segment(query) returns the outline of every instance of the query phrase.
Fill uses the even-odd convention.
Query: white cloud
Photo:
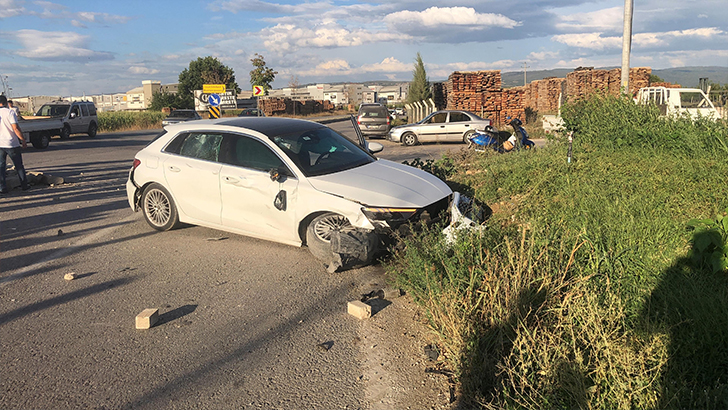
[[[157,69],[151,69],[146,67],[140,66],[132,66],[128,68],[128,72],[132,74],[146,74],[150,75],[159,73],[161,71]]]
[[[22,15],[26,13],[26,8],[22,7],[20,3],[15,0],[0,0],[0,19],[8,18],[17,16]]]
[[[387,15],[383,20],[392,26],[401,25],[411,26],[415,25],[428,27],[429,28],[443,26],[470,26],[476,29],[481,29],[489,27],[513,28],[522,24],[500,14],[486,13],[477,13],[474,8],[464,7],[431,7],[421,12],[404,10]]]
[[[592,12],[584,13],[577,13],[560,17],[560,21],[555,24],[557,29],[570,31],[574,30],[585,31],[622,31],[624,16],[624,11],[623,7],[613,7]]]
[[[16,53],[20,56],[36,60],[59,61],[73,61],[82,62],[106,60],[110,60],[114,58],[111,53],[94,51],[88,48],[87,49],[88,37],[72,32],[45,32],[27,29],[18,31],[13,34],[19,42],[25,49]]]
[[[80,28],[87,28],[87,26],[77,20],[72,20],[71,23],[74,26]]]
[[[370,32],[363,29],[350,30],[334,22],[329,21],[320,23],[312,28],[302,27],[289,24],[279,24],[270,28],[263,29],[260,34],[263,39],[263,43],[267,49],[278,53],[294,51],[301,48],[328,48],[357,46],[368,43],[373,43],[385,41],[406,40],[409,36],[388,32]]]
[[[711,40],[721,37],[728,37],[728,33],[717,28],[712,27],[710,28],[703,28],[671,31],[659,33],[638,33],[633,35],[632,39],[633,47],[659,47],[668,46],[674,41],[680,39]],[[551,40],[575,47],[594,50],[617,49],[622,47],[622,36],[616,36],[602,37],[602,33],[582,33],[578,34],[568,34],[553,36]]]

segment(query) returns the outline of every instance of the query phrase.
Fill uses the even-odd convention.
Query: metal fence
[[[409,104],[405,104],[405,108],[407,109],[408,119],[410,123],[418,122],[425,118],[428,115],[436,111],[437,111],[436,106],[432,98],[428,100],[424,100]]]

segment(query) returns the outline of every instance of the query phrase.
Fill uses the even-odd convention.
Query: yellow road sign
[[[256,96],[261,96],[265,94],[265,90],[263,86],[255,85],[253,87],[253,95]]]
[[[203,84],[203,93],[213,94],[221,94],[226,92],[226,85],[224,84]]]
[[[212,119],[216,119],[220,118],[220,108],[217,106],[211,106],[209,109],[210,118]]]

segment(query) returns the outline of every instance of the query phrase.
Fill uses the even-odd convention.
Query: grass
[[[138,130],[154,128],[162,128],[161,122],[167,115],[161,112],[147,111],[131,112],[133,111],[118,111],[114,112],[98,112],[99,132],[111,132],[127,130]]]
[[[563,109],[567,128],[575,131],[574,162],[567,163],[565,142],[557,140],[544,149],[502,155],[483,153],[455,155],[440,162],[450,184],[488,204],[494,210],[486,232],[462,236],[452,248],[444,245],[437,228],[404,240],[404,245],[386,265],[388,274],[425,308],[433,331],[439,334],[447,365],[456,375],[464,406],[487,408],[583,408],[606,409],[657,408],[727,408],[728,400],[728,272],[714,269],[694,257],[693,244],[704,243],[705,230],[688,229],[692,218],[719,220],[728,203],[728,162],[725,148],[728,124],[721,122],[659,119],[654,107],[637,106],[627,99],[597,96]],[[722,247],[725,256],[725,234]]]

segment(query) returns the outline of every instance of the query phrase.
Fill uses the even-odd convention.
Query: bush
[[[114,112],[98,112],[99,132],[111,132],[125,130],[137,130],[155,128],[162,128],[161,122],[167,115],[161,112],[149,111],[131,112],[133,111],[118,111]]]
[[[492,208],[493,215],[483,235],[462,235],[453,247],[444,246],[439,230],[426,231],[406,240],[386,267],[388,273],[422,305],[441,340],[442,350],[460,385],[465,406],[488,408],[578,408],[611,409],[650,408],[728,408],[728,291],[728,274],[714,270],[713,260],[705,257],[726,249],[722,214],[728,201],[725,179],[728,169],[721,142],[728,136],[725,122],[661,119],[652,107],[637,106],[627,99],[598,96],[563,109],[566,127],[576,131],[573,163],[566,162],[566,147],[557,142],[542,149],[505,154],[475,153],[446,160],[448,183],[463,186]],[[688,222],[700,229],[688,231]]]

